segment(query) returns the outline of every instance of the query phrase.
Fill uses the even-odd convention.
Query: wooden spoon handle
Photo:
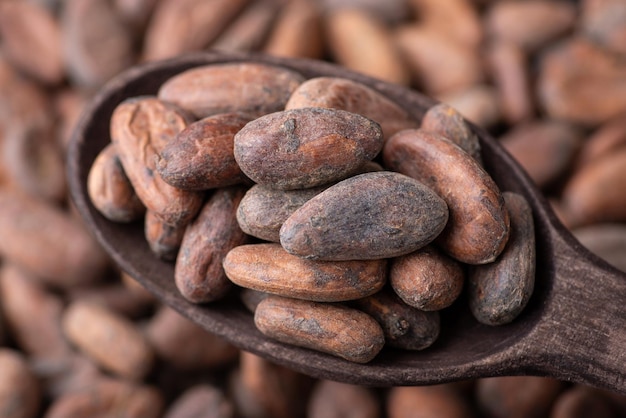
[[[528,360],[539,368],[539,372],[564,380],[570,380],[593,385],[626,394],[626,274],[615,269],[586,250],[568,232],[557,229],[553,234],[552,246],[554,275],[554,281],[547,304],[544,319],[525,342],[531,356]]]

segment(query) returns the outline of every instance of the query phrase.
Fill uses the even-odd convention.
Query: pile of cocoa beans
[[[446,103],[499,139],[524,167],[553,204],[561,219],[589,249],[625,271],[623,252],[626,245],[623,181],[626,176],[625,29],[623,0],[392,0],[383,2],[370,0],[0,0],[0,416],[22,417],[126,416],[131,417],[329,417],[350,414],[365,417],[457,416],[518,417],[618,417],[626,415],[625,397],[595,389],[539,377],[500,377],[428,387],[369,388],[312,379],[228,346],[163,306],[114,267],[87,232],[68,199],[64,168],[64,151],[78,114],[95,91],[114,75],[133,64],[213,48],[329,60],[388,81],[411,86]],[[112,343],[103,334],[116,336]]]

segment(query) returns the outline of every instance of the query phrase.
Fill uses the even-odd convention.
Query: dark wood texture
[[[329,63],[303,60],[286,60],[258,55],[236,55],[209,52],[136,67],[115,78],[101,91],[86,110],[76,129],[68,154],[68,172],[72,196],[78,209],[97,238],[116,263],[165,302],[209,331],[224,338],[240,348],[312,376],[371,386],[420,385],[491,376],[532,374],[588,384],[626,394],[626,276],[585,250],[557,220],[544,199],[517,163],[485,131],[475,128],[481,139],[485,165],[502,189],[524,194],[532,207],[536,228],[538,261],[535,292],[523,314],[509,325],[495,327],[483,326],[472,318],[464,297],[442,313],[442,334],[436,343],[424,351],[414,352],[386,348],[369,364],[356,364],[323,354],[278,343],[265,337],[255,328],[252,316],[236,298],[230,298],[213,304],[195,305],[184,300],[175,288],[172,264],[161,261],[151,253],[143,235],[141,223],[128,225],[109,222],[99,214],[90,202],[86,190],[87,173],[98,152],[109,142],[109,118],[115,106],[126,97],[154,93],[167,78],[189,68],[210,63],[248,61],[273,63],[300,71],[307,78],[321,75],[340,76],[363,82],[395,100],[419,118],[435,102],[415,92],[359,75]]]

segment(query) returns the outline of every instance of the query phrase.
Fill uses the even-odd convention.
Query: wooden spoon
[[[85,187],[88,172],[97,154],[109,141],[109,120],[115,106],[128,97],[156,93],[160,85],[171,76],[193,67],[216,63],[248,61],[268,63],[295,69],[308,78],[319,76],[338,76],[362,82],[392,98],[419,118],[436,102],[409,89],[375,80],[326,62],[282,59],[258,55],[244,55],[209,52],[135,67],[120,75],[105,86],[93,100],[77,126],[68,153],[68,172],[72,198],[88,226],[115,262],[163,301],[207,330],[222,337],[241,349],[314,377],[370,386],[390,386],[431,384],[483,377],[509,375],[535,375],[592,385],[626,394],[626,276],[583,248],[558,221],[545,200],[516,162],[485,132],[476,128],[482,143],[485,166],[502,189],[523,193],[532,207],[536,225],[537,249],[537,270],[535,291],[525,311],[512,324],[495,327],[480,324],[471,317],[464,297],[442,313],[442,333],[434,345],[423,351],[411,352],[386,347],[370,364],[356,364],[328,355],[279,343],[264,336],[255,327],[252,314],[235,298],[204,305],[188,303],[175,288],[173,264],[162,261],[152,254],[144,238],[142,224],[119,224],[108,221],[91,204]]]

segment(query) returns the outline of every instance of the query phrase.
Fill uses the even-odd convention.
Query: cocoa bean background
[[[192,323],[153,300],[114,267],[81,226],[67,195],[62,157],[72,129],[85,104],[105,81],[134,64],[214,47],[226,50],[251,51],[328,60],[416,88],[446,103],[502,141],[554,205],[560,217],[590,249],[620,267],[626,247],[623,206],[626,190],[619,186],[625,177],[626,113],[626,5],[623,0],[245,0],[0,0],[0,416],[23,417],[256,417],[357,417],[529,417],[626,416],[626,397],[578,385],[539,377],[499,377],[420,388],[368,388],[314,380],[204,336]],[[73,302],[93,300],[129,321],[138,333],[146,332],[149,346],[157,353],[150,372],[138,379],[114,376],[76,348],[62,332],[61,319]],[[360,45],[367,45],[367,54],[348,55]]]

